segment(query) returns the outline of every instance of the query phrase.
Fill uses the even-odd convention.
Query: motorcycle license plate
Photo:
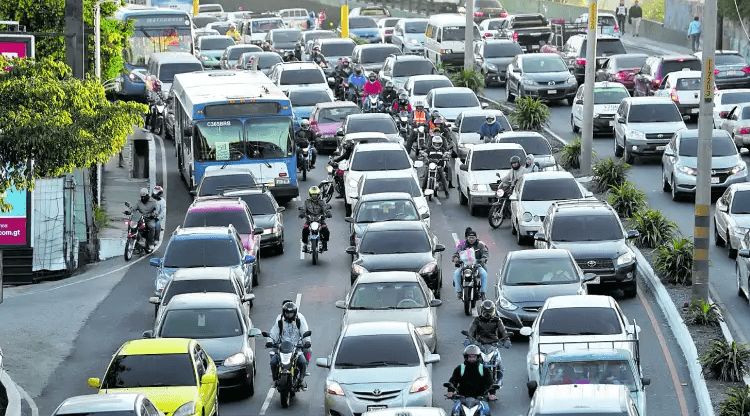
[[[371,405],[367,406],[367,411],[386,409],[387,409],[387,406],[385,405]]]

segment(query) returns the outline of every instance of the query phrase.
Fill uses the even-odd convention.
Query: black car
[[[345,220],[350,223],[350,245],[355,246],[361,238],[364,231],[370,224],[378,222],[395,221],[419,221],[429,218],[429,214],[425,213],[420,215],[418,208],[413,199],[413,194],[416,193],[421,196],[421,190],[415,190],[412,194],[404,192],[381,192],[370,194],[360,196],[353,208],[351,217],[346,217]]]
[[[273,29],[267,33],[265,40],[266,42],[270,43],[272,51],[281,54],[287,51],[293,51],[299,39],[301,33],[301,29]]]
[[[717,88],[722,89],[750,88],[750,67],[738,51],[726,50],[715,50],[715,84]],[[702,59],[702,52],[697,52],[693,54],[700,59]]]
[[[285,207],[279,205],[269,190],[261,187],[257,188],[225,192],[223,195],[227,197],[238,197],[244,201],[250,209],[255,226],[263,228],[260,245],[261,249],[270,247],[276,249],[279,254],[283,254],[284,250],[284,225],[283,214]]]
[[[402,55],[402,51],[394,45],[390,44],[366,44],[364,45],[357,45],[352,52],[352,63],[355,67],[357,64],[363,68],[366,76],[370,72],[379,73],[383,66],[387,58],[391,55]]]
[[[552,53],[534,53],[517,55],[508,67],[506,87],[506,98],[507,102],[512,102],[517,98],[531,97],[546,100],[558,100],[567,99],[569,105],[572,105],[577,91],[578,84],[575,76],[570,73],[564,61],[559,55]]]
[[[357,245],[348,247],[346,253],[354,255],[350,277],[352,284],[361,273],[380,271],[410,271],[419,273],[433,293],[439,300],[442,285],[441,252],[445,251],[445,246],[437,243],[437,239],[422,221],[398,221],[396,222],[384,222],[374,223],[368,226]]]
[[[570,37],[565,44],[562,51],[563,58],[568,66],[572,71],[579,83],[583,83],[585,75],[586,58],[587,54],[587,44],[586,35],[578,34]],[[627,54],[620,38],[606,35],[602,35],[597,38],[596,47],[596,54],[597,66],[601,66],[608,56],[614,55]]]
[[[598,278],[593,274],[584,274],[569,251],[562,249],[550,249],[546,250],[528,250],[512,251],[507,254],[499,273],[496,287],[497,311],[507,330],[518,332],[524,326],[531,326],[536,318],[540,309],[549,297],[567,295],[580,295],[587,294],[586,282],[593,283]]]
[[[644,64],[649,55],[644,54],[618,54],[607,57],[602,63],[596,74],[595,81],[607,81],[622,83],[632,95],[634,86],[634,78]]]
[[[506,79],[506,74],[507,68],[515,56],[524,53],[523,49],[514,41],[505,39],[487,39],[481,42],[478,42],[475,48],[475,58],[478,69],[483,74],[485,86],[489,86],[493,83],[504,84]]]

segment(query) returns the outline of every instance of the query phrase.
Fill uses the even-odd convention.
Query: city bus
[[[161,8],[166,8],[170,9],[183,11],[191,15],[193,14],[193,0],[148,0],[148,4],[154,7]]]
[[[199,183],[207,167],[212,166],[248,168],[254,174],[256,183],[267,186],[279,202],[285,202],[299,196],[296,174],[296,158],[292,125],[292,107],[288,97],[259,70],[244,71],[213,71],[176,74],[170,93],[175,116],[175,140],[178,156],[178,168],[182,177],[193,192]]]
[[[128,38],[126,46],[123,50],[124,71],[117,79],[120,88],[116,91],[122,98],[139,99],[145,99],[145,88],[144,77],[148,54],[156,52],[182,52],[193,53],[193,32],[190,14],[185,11],[145,6],[130,5],[119,9],[115,14],[113,18],[122,22],[133,21],[133,34]]]

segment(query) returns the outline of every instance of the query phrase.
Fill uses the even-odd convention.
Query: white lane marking
[[[296,295],[296,299],[295,303],[297,307],[298,311],[300,308],[302,295],[303,294],[299,293]]]
[[[16,386],[21,396],[26,400],[28,404],[31,409],[32,416],[39,416],[39,411],[37,406],[35,402],[29,395],[20,385],[16,384]]]
[[[266,412],[274,395],[275,391],[275,388],[271,388],[268,393],[266,397],[262,407],[259,413],[259,415],[265,415]]]
[[[305,260],[304,244],[301,239],[300,242],[300,260]]]
[[[457,234],[455,232],[451,234],[455,245],[457,248],[460,242],[460,241]]]

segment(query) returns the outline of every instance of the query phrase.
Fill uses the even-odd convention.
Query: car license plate
[[[547,90],[548,94],[553,95],[551,94],[556,94],[557,92],[557,90],[548,90],[548,92]]]
[[[532,46],[532,50],[536,50],[540,49],[540,45],[532,45],[531,48]]]
[[[586,283],[591,284],[600,284],[601,282],[601,277],[597,275],[594,279]]]
[[[728,76],[738,76],[737,71],[733,70],[729,70],[727,73]]]
[[[368,406],[367,407],[367,411],[378,410],[385,409],[388,407],[385,405],[370,405]]]
[[[657,146],[656,149],[657,151],[661,151],[665,150],[665,146]]]
[[[699,112],[699,108],[693,108],[692,110],[691,108],[691,113],[696,114],[700,113]]]
[[[711,184],[719,184],[720,182],[719,177],[711,177]]]
[[[614,124],[614,120],[609,120],[609,125],[610,127],[614,127],[615,123]]]

